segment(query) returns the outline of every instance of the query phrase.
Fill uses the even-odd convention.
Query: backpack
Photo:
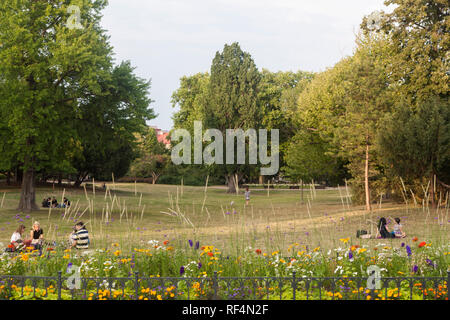
[[[358,239],[361,235],[365,235],[369,233],[365,230],[357,230],[356,236]]]

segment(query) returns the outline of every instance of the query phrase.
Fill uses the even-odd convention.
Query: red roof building
[[[169,131],[166,131],[158,128],[154,126],[150,126],[156,131],[156,134],[158,142],[162,143],[167,147],[165,148],[169,149],[171,145],[169,135],[170,134]]]

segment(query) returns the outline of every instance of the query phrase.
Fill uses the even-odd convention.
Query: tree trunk
[[[18,184],[22,182],[23,176],[23,170],[22,170],[18,168],[16,168],[15,175],[15,183]]]
[[[62,186],[62,174],[59,174],[58,177],[58,186]]]
[[[228,188],[227,193],[236,193],[236,190],[234,174],[229,174],[226,176],[226,180]]]
[[[74,183],[74,187],[80,187],[82,182],[84,182],[85,178],[87,177],[88,173],[84,173],[86,174],[78,174],[75,182]]]
[[[17,210],[24,212],[29,212],[39,210],[38,206],[36,205],[35,198],[35,180],[34,169],[30,168],[25,172],[23,174],[21,189],[21,193],[19,205]]]
[[[304,194],[303,187],[304,183],[303,185],[303,180],[301,180],[301,202],[303,205],[304,201]]]
[[[6,174],[6,184],[9,186],[11,183],[11,173],[9,170]]]
[[[365,179],[365,191],[366,205],[366,209],[367,211],[371,211],[370,195],[369,180],[369,146],[367,143],[366,147],[365,164],[365,175],[364,173]]]
[[[158,177],[159,179],[159,174],[157,174],[153,172],[152,173],[152,183],[153,185],[156,184]]]
[[[435,200],[435,177],[433,171],[431,174],[431,185],[430,189],[431,203],[433,209],[436,209],[437,206]]]

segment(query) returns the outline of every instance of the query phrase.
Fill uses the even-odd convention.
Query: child
[[[246,201],[246,205],[249,205],[250,197],[250,192],[248,187],[246,187],[245,196]]]
[[[402,238],[406,237],[406,233],[402,230],[402,225],[400,223],[400,218],[395,218],[394,221],[396,222],[394,226],[394,231],[392,232],[394,236],[394,237],[398,238]]]

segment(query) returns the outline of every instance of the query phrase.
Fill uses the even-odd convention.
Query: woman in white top
[[[20,225],[16,231],[12,234],[11,239],[11,244],[13,244],[17,249],[20,245],[24,244],[25,245],[29,245],[31,241],[32,240],[25,241],[27,240],[22,239],[22,235],[26,228],[24,225]]]

